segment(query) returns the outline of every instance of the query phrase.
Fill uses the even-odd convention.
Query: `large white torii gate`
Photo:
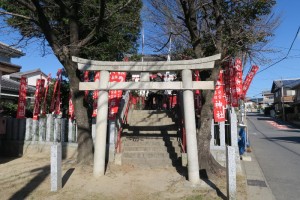
[[[72,60],[78,64],[78,69],[81,70],[100,71],[100,80],[96,82],[79,82],[79,90],[99,90],[98,105],[97,109],[99,114],[96,118],[96,133],[94,151],[94,164],[93,171],[95,178],[104,175],[105,171],[106,140],[107,130],[108,102],[108,90],[183,90],[184,112],[184,119],[186,131],[188,165],[188,178],[191,183],[196,184],[200,182],[197,145],[195,116],[191,113],[195,113],[193,90],[214,90],[214,85],[213,81],[192,81],[192,70],[196,70],[213,69],[215,61],[221,58],[221,53],[213,56],[191,60],[169,61],[145,62],[121,62],[99,61],[89,60],[76,57],[72,57]],[[181,71],[182,75],[182,81],[168,82],[150,82],[149,76],[149,72],[157,72],[160,71]],[[109,72],[141,72],[141,82],[109,82]]]

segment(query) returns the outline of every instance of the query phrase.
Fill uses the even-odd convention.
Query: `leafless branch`
[[[0,15],[8,15],[18,17],[29,20],[34,21],[34,19],[30,17],[23,15],[15,13],[14,13],[3,11],[0,10]]]

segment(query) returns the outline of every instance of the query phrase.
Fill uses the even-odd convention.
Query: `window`
[[[295,90],[287,90],[286,92],[287,96],[291,96],[295,95]]]

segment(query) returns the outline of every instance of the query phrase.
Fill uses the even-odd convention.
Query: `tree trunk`
[[[74,105],[76,121],[77,125],[77,139],[78,147],[77,162],[81,164],[91,164],[93,160],[93,143],[91,134],[91,130],[88,119],[88,115],[86,107],[84,105],[84,91],[79,91],[80,73],[78,69],[77,68],[77,64],[72,62],[69,58],[67,62],[66,60],[65,65],[64,65],[66,69],[73,69],[67,71],[69,77],[70,83],[70,89],[72,96],[72,100]],[[71,66],[70,68],[66,66]]]
[[[212,155],[210,151],[211,129],[211,123],[213,116],[213,106],[212,102],[214,93],[214,91],[208,90],[207,91],[203,91],[203,102],[201,113],[201,117],[199,120],[200,127],[197,133],[198,156],[199,160],[199,168],[202,170],[206,170],[206,173],[210,175],[216,175],[218,176],[223,175],[225,168],[220,165],[215,159]],[[210,76],[207,80],[208,82],[208,80],[216,82],[219,73],[219,69],[220,68],[216,67],[219,62],[216,62],[216,64]]]

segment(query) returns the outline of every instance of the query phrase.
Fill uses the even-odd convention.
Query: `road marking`
[[[289,126],[278,124],[278,123],[274,121],[267,120],[265,121],[276,128],[283,130],[288,130],[292,128],[287,127]]]

